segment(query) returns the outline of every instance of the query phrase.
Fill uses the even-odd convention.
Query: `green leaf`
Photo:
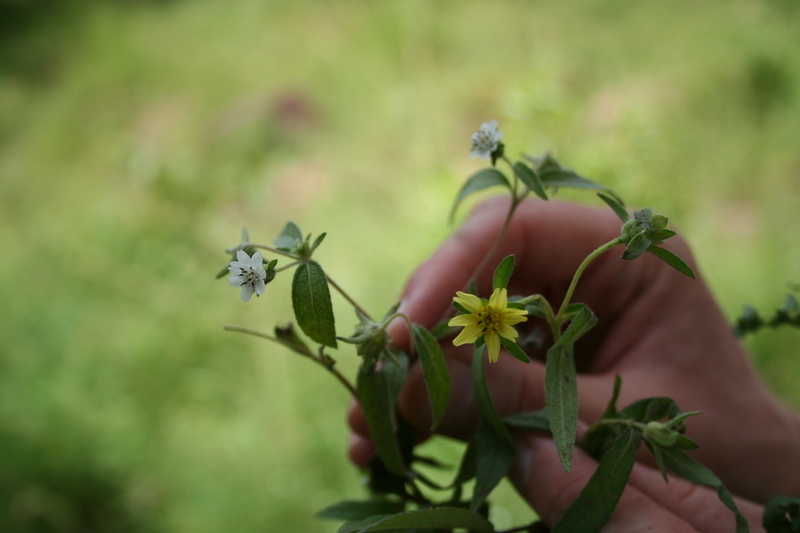
[[[449,218],[452,222],[456,209],[463,199],[471,194],[490,187],[501,185],[511,190],[511,187],[506,177],[499,171],[494,168],[487,168],[479,171],[471,176],[466,182],[460,191],[451,209]]]
[[[508,283],[513,272],[515,261],[513,253],[502,260],[494,272],[492,288],[495,289],[502,289],[507,288]]]
[[[544,200],[548,200],[548,199],[543,186],[538,176],[529,166],[522,162],[518,162],[513,165],[514,173],[525,185],[529,190]]]
[[[476,436],[476,480],[470,507],[470,512],[476,512],[482,506],[489,495],[506,474],[514,460],[515,454],[515,447],[496,432],[495,428],[481,417],[478,422],[478,428]]]
[[[577,428],[578,406],[577,376],[574,360],[574,343],[597,323],[597,319],[590,309],[584,305],[555,344],[548,350],[546,358],[545,387],[545,395],[550,425],[562,465],[566,472],[570,472]]]
[[[473,354],[473,383],[479,418],[485,421],[494,429],[496,433],[506,441],[509,445],[513,446],[513,441],[505,426],[497,413],[490,396],[486,380],[484,367],[485,355],[485,346],[475,347]]]
[[[598,320],[589,307],[584,304],[576,304],[582,306],[570,323],[567,329],[555,344],[564,346],[569,344],[573,344],[581,337],[596,325]]]
[[[656,256],[661,259],[670,266],[679,272],[695,280],[696,276],[692,269],[678,256],[666,249],[655,246],[649,246],[646,251]]]
[[[653,245],[658,245],[663,243],[663,242],[676,235],[676,232],[666,229],[662,229],[658,230],[653,230],[646,232],[646,236],[651,240]]]
[[[450,393],[450,378],[440,346],[433,335],[427,329],[417,324],[413,324],[412,329],[415,344],[422,367],[426,385],[431,403],[432,413],[432,429],[438,425],[447,406]]]
[[[275,337],[299,353],[308,354],[309,350],[306,344],[298,335],[294,328],[293,324],[290,322],[285,325],[277,325],[274,329]]]
[[[531,431],[547,432],[550,433],[549,419],[546,408],[540,410],[515,414],[502,419],[506,424],[515,428]]]
[[[569,170],[561,168],[547,168],[537,172],[543,187],[566,187],[584,189],[591,189],[603,191],[610,196],[617,200],[620,204],[624,203],[619,196],[610,189],[604,186],[600,185]]]
[[[514,340],[511,340],[501,336],[500,339],[502,345],[507,351],[511,355],[517,359],[525,363],[530,363],[530,360],[526,353],[524,352]]]
[[[546,368],[544,384],[545,388],[545,396],[550,426],[562,466],[566,472],[570,471],[577,429],[578,401],[577,378],[574,360],[573,344],[560,345],[556,344],[548,350],[546,360]]]
[[[478,514],[472,513],[465,509],[456,507],[438,507],[434,508],[413,510],[386,517],[377,517],[370,523],[370,519],[359,521],[348,522],[339,529],[337,533],[366,533],[370,531],[380,531],[401,529],[405,528],[412,529],[428,528],[439,529],[463,528],[475,533],[491,533],[495,531],[493,525],[485,518]]]
[[[800,533],[800,499],[794,497],[779,495],[771,499],[766,505],[762,520],[762,524],[768,533]]]
[[[735,516],[737,533],[747,533],[749,529],[748,523],[737,507],[730,493],[713,472],[678,449],[661,449],[664,464],[666,468],[678,476],[698,484],[705,485],[716,489],[720,501],[733,512]]]
[[[325,273],[320,265],[312,259],[299,265],[295,271],[292,286],[292,302],[298,325],[307,336],[318,343],[331,347],[337,347],[334,317],[328,285]]]
[[[326,236],[326,233],[321,233],[315,240],[310,249],[310,252],[313,252],[322,242]]]
[[[597,193],[597,196],[601,198],[615,213],[622,221],[623,223],[628,221],[631,218],[624,206],[612,197],[602,193]]]
[[[640,436],[638,432],[628,428],[616,440],[607,453],[603,456],[597,469],[577,498],[567,509],[552,530],[553,533],[570,532],[593,533],[599,531],[607,522],[614,510],[626,486],[636,459],[636,450],[640,442]]]
[[[357,375],[357,389],[361,405],[368,423],[371,438],[375,445],[377,454],[391,473],[400,476],[405,474],[406,468],[396,433],[397,429],[395,414],[395,402],[406,370],[390,364],[385,364],[379,370],[374,365],[362,364]]]
[[[303,235],[299,227],[296,223],[289,221],[279,235],[273,242],[276,248],[284,250],[291,250],[303,242]]]
[[[378,515],[393,515],[403,511],[403,503],[384,500],[370,500],[368,501],[343,501],[332,505],[318,512],[317,517],[326,519],[349,520],[359,520]]]
[[[652,397],[639,400],[631,404],[618,413],[618,418],[628,419],[645,424],[651,421],[668,420],[675,418],[683,413],[672,398],[666,397]]]
[[[648,249],[651,244],[649,237],[648,239],[645,231],[637,234],[631,239],[622,255],[622,260],[632,260],[637,258]]]

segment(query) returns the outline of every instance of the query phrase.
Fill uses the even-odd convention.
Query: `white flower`
[[[231,275],[228,279],[231,286],[236,287],[242,287],[241,294],[242,301],[248,302],[254,292],[259,296],[265,292],[265,286],[266,270],[262,267],[263,260],[262,255],[258,252],[254,253],[251,259],[245,251],[239,250],[237,254],[238,261],[231,261],[228,269]]]
[[[479,156],[484,160],[490,157],[491,153],[495,151],[498,147],[498,143],[502,136],[502,132],[498,130],[496,121],[491,121],[481,125],[480,129],[471,136],[472,146],[471,157],[474,158]]]

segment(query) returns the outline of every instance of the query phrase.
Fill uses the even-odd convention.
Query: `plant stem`
[[[307,357],[325,368],[334,375],[356,400],[358,399],[358,394],[355,388],[332,364],[328,364],[323,358],[307,350],[301,350],[297,347],[278,338],[262,332],[239,326],[231,325],[224,325],[223,330],[230,331],[256,336],[279,344],[303,356]]]
[[[369,314],[352,299],[338,284],[334,282],[330,276],[326,274],[327,282],[332,286],[360,313],[365,317],[372,321],[372,319]]]
[[[571,300],[573,293],[582,274],[591,261],[606,251],[615,246],[622,243],[622,238],[615,238],[615,239],[604,244],[589,254],[580,265],[576,271],[558,312],[555,317],[559,328],[563,320],[564,314]]]
[[[281,251],[272,247],[266,245],[251,243],[244,243],[241,245],[243,248],[249,246],[255,248],[263,249],[275,254],[280,255],[291,258],[298,261],[303,260],[300,257],[290,253]]]

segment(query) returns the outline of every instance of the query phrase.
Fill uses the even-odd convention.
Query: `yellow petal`
[[[495,289],[490,297],[489,304],[495,311],[500,311],[504,310],[507,306],[508,301],[507,298],[507,289],[503,288],[504,289]]]
[[[510,308],[507,308],[500,313],[500,322],[504,324],[513,325],[526,321],[527,321],[527,310],[522,310]]]
[[[475,313],[480,311],[482,306],[480,298],[474,295],[458,291],[457,296],[453,298],[453,301],[459,304],[471,313]]]
[[[490,364],[498,361],[500,348],[501,343],[498,335],[494,333],[487,333],[484,337],[487,348],[488,355]]]
[[[519,334],[514,328],[510,326],[505,324],[501,324],[498,329],[498,334],[501,336],[513,341],[517,338]]]
[[[457,337],[453,340],[453,344],[456,346],[473,343],[477,341],[482,334],[482,329],[474,325],[470,325],[465,327]]]
[[[478,317],[471,314],[463,314],[452,318],[448,323],[449,326],[461,326],[478,325]]]

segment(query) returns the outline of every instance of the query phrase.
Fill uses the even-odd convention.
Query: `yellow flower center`
[[[498,330],[501,324],[500,313],[488,305],[483,307],[479,313],[474,313],[478,320],[483,325],[482,329],[482,333],[497,333]]]

